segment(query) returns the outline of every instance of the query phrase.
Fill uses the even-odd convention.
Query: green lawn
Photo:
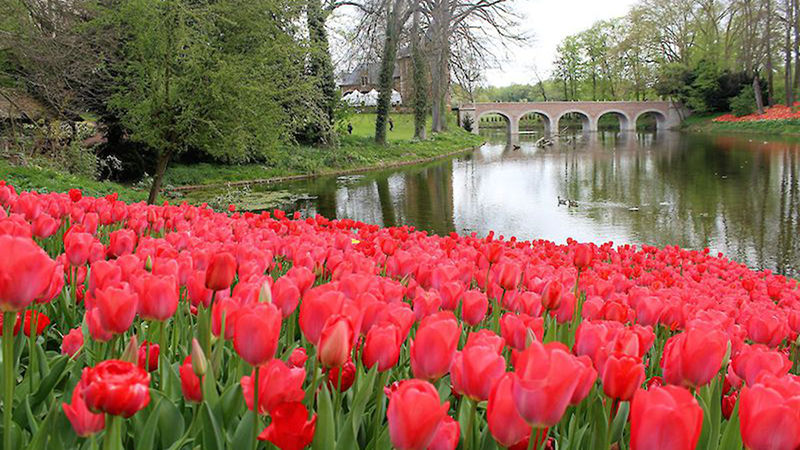
[[[354,127],[353,134],[341,136],[339,146],[335,148],[322,148],[306,146],[287,146],[274,152],[266,162],[255,164],[229,165],[208,163],[186,164],[171,164],[165,176],[164,185],[166,192],[177,186],[222,184],[228,182],[256,180],[295,175],[321,174],[381,167],[408,162],[429,159],[480,145],[484,140],[453,125],[447,133],[429,134],[430,138],[424,141],[413,141],[413,116],[397,114],[391,116],[395,124],[394,131],[390,132],[388,145],[376,145],[373,139],[375,114],[358,114],[351,118]],[[132,186],[109,182],[103,182],[60,171],[44,160],[40,166],[34,163],[24,166],[11,165],[8,161],[0,159],[0,180],[5,180],[20,190],[36,190],[40,192],[65,192],[72,188],[80,188],[89,196],[102,196],[117,192],[122,200],[133,202],[147,200],[147,186]]]
[[[706,115],[702,116],[691,116],[684,121],[683,128],[691,132],[708,132],[712,133],[721,132],[736,133],[734,132],[751,133],[761,133],[775,135],[800,135],[800,120],[793,119],[789,120],[756,121],[748,122],[713,122],[713,119],[720,115]]]
[[[115,192],[119,194],[119,199],[128,202],[135,202],[147,200],[148,191],[144,189],[136,189],[130,186],[105,181],[103,182],[35,165],[25,166],[12,166],[5,160],[0,159],[0,180],[5,180],[19,191],[35,190],[39,192],[65,192],[73,188],[81,189],[86,195],[95,197],[104,196]]]
[[[389,142],[395,141],[412,140],[414,132],[414,122],[412,114],[391,114],[390,117],[394,124],[394,129],[390,132],[387,124],[387,136]],[[372,113],[365,113],[361,114],[355,114],[348,120],[353,126],[353,136],[374,138],[376,114]],[[428,135],[432,134],[430,117],[427,122],[427,129]]]

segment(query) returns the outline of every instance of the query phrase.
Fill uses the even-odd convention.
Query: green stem
[[[465,397],[465,398],[469,404],[469,412],[466,425],[464,432],[465,442],[465,446],[466,450],[470,450],[475,447],[473,439],[474,439],[473,427],[476,422],[477,406],[477,401],[470,399]]]
[[[254,367],[254,402],[253,404],[254,422],[253,449],[257,449],[258,445],[259,423],[259,371],[260,373],[259,367]]]
[[[537,427],[533,426],[531,430],[531,432],[528,445],[527,450],[534,450],[538,448],[538,443],[539,431],[540,431]]]
[[[29,337],[29,369],[31,373],[31,386],[36,386],[35,378],[37,371],[38,359],[34,348],[36,341],[36,333],[38,326],[38,315],[35,303],[31,305],[31,314],[28,325],[30,330]],[[24,334],[24,314],[23,317],[23,323],[21,328]]]
[[[121,428],[122,424],[122,418],[108,414],[106,416],[106,425],[102,450],[119,450],[123,449],[122,442]]]
[[[16,313],[12,312],[5,312],[3,318],[4,322],[3,331],[3,353],[4,375],[4,401],[3,406],[4,410],[3,421],[4,450],[13,450],[12,443],[11,424],[13,408],[14,389],[16,382],[14,375],[14,338],[13,333],[16,317]]]
[[[373,440],[374,444],[373,448],[377,450],[380,433],[380,427],[383,417],[383,402],[384,388],[387,381],[389,370],[380,374],[380,382],[377,387],[375,401],[376,408],[375,410],[372,428],[373,432]]]

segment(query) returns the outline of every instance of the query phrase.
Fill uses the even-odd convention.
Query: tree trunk
[[[402,0],[394,0],[392,9],[387,16],[387,24],[379,80],[379,95],[377,109],[375,140],[377,144],[386,144],[387,124],[389,114],[391,106],[391,96],[393,87],[394,73],[399,33],[398,26],[399,28],[398,19]]]
[[[796,93],[800,88],[800,66],[800,0],[793,0],[794,18],[793,24],[794,32],[794,59],[795,63],[794,84],[794,89]]]
[[[435,49],[432,64],[432,117],[432,126],[433,132],[442,132],[447,130],[446,111],[447,96],[449,85],[450,74],[449,67],[450,47],[449,37],[451,17],[450,0],[438,0],[436,8],[434,22],[434,29]]]
[[[793,19],[792,4],[792,0],[785,0],[787,19],[785,34],[785,99],[787,107],[792,107],[793,101],[792,76],[792,59],[791,34]]]
[[[762,95],[761,87],[759,79],[758,74],[755,74],[753,81],[753,85],[758,113],[760,114],[764,114],[764,105]]]
[[[150,204],[154,204],[161,189],[162,182],[169,162],[171,158],[171,152],[165,151],[160,153],[157,163],[156,168],[147,203]]]
[[[768,93],[768,104],[770,105],[774,104],[774,91],[773,66],[771,44],[772,9],[772,0],[766,0],[766,26],[764,38],[765,39],[766,59],[766,65],[765,69],[767,73]]]
[[[336,85],[332,60],[329,48],[329,43],[325,25],[325,19],[320,0],[308,0],[306,13],[311,44],[311,49],[309,61],[309,70],[321,95],[317,99],[317,105],[323,113],[325,122],[320,124],[317,138],[322,143],[331,143],[333,136],[334,112],[336,104]]]
[[[425,70],[425,60],[420,47],[420,1],[416,0],[414,6],[412,43],[413,85],[414,98],[413,102],[414,108],[414,139],[426,140],[426,127],[428,100],[428,95],[427,82]]]

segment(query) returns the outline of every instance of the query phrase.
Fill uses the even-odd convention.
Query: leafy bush
[[[748,85],[742,88],[739,94],[734,97],[730,102],[731,110],[736,117],[742,117],[754,113],[756,109],[755,100],[755,95],[753,87]]]

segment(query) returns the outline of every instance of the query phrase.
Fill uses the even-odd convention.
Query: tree
[[[412,53],[414,100],[413,99],[414,111],[414,139],[426,140],[426,126],[428,110],[428,84],[425,59],[422,48],[421,15],[421,4],[420,0],[415,0],[413,7],[413,16],[411,42]]]
[[[317,106],[324,114],[326,120],[318,122],[316,129],[312,131],[312,139],[321,143],[332,143],[335,139],[335,134],[333,130],[334,118],[334,112],[337,102],[337,89],[327,33],[325,26],[325,12],[322,7],[321,0],[307,0],[306,16],[310,42],[309,65],[309,75],[313,80],[320,94],[317,98]]]
[[[377,109],[375,139],[377,144],[386,144],[387,124],[391,102],[391,96],[393,88],[394,74],[398,44],[402,27],[407,19],[404,12],[404,0],[392,0],[387,16],[384,45],[379,78],[379,95]]]
[[[191,2],[180,0],[129,0],[118,5],[109,5],[100,20],[113,24],[125,32],[124,56],[117,65],[119,87],[109,103],[130,133],[131,139],[145,144],[157,154],[156,165],[149,200],[152,204],[160,190],[165,171],[172,157],[191,149],[198,149],[219,160],[235,162],[266,156],[278,145],[289,140],[300,127],[327,119],[314,100],[315,84],[303,75],[305,54],[302,46],[297,45],[295,26],[301,14],[300,7],[290,0],[221,0],[215,3]]]

